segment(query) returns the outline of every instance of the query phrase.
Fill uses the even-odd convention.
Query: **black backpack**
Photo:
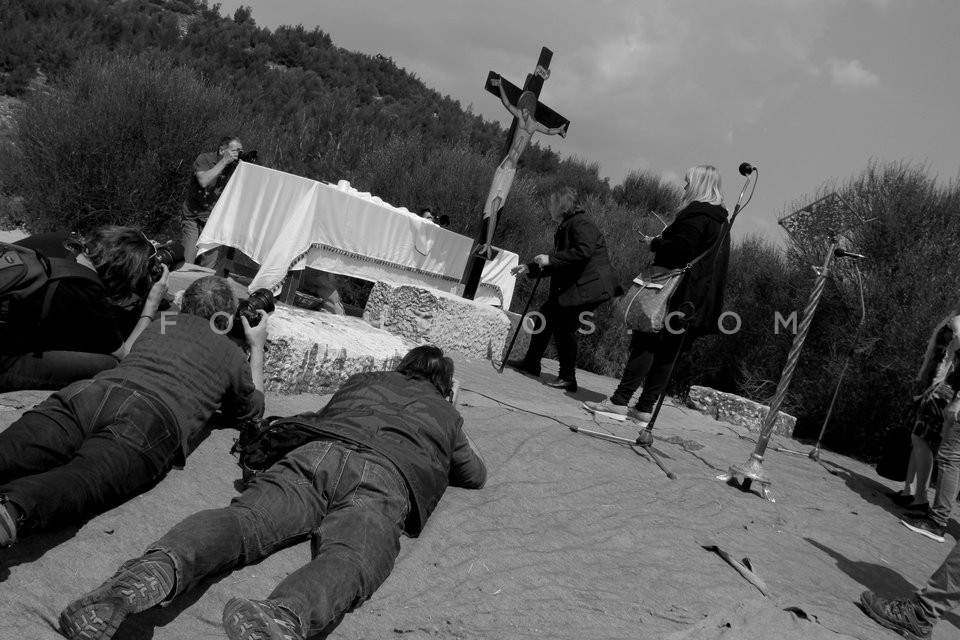
[[[46,257],[41,252],[14,244],[0,242],[0,339],[9,339],[8,332],[14,325],[32,327],[41,325],[48,316],[57,287],[63,279],[80,279],[101,285],[98,275],[92,270],[72,260]],[[35,305],[25,305],[24,301],[42,293],[43,297],[37,313]],[[24,308],[30,308],[34,317],[24,317]]]

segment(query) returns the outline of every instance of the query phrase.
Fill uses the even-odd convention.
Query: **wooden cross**
[[[553,53],[543,46],[534,73],[527,75],[523,88],[518,88],[493,71],[489,72],[485,86],[486,90],[500,98],[514,117],[504,145],[503,158],[495,173],[484,207],[480,231],[476,240],[461,281],[464,286],[463,297],[473,299],[480,281],[484,264],[495,255],[492,242],[504,203],[509,192],[517,167],[519,157],[529,144],[534,133],[559,134],[565,137],[570,121],[538,101],[544,80],[550,76],[549,66]]]

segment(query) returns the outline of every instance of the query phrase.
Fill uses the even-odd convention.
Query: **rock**
[[[745,427],[750,431],[759,433],[769,410],[767,406],[739,396],[700,386],[691,386],[687,402],[689,406],[717,420]],[[780,411],[773,429],[773,433],[789,437],[792,436],[796,423],[796,418]]]
[[[431,344],[471,357],[491,359],[500,357],[510,336],[511,322],[506,313],[494,307],[474,302],[449,293],[429,288],[378,281],[371,291],[362,318],[375,327],[382,328],[417,344]]]
[[[278,303],[270,318],[268,347],[265,359],[265,385],[267,390],[280,394],[313,393],[331,393],[352,374],[369,371],[393,369],[406,352],[415,345],[386,331],[374,328],[357,318],[301,309]]]

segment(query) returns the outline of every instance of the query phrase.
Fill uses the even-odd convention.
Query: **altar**
[[[335,184],[320,182],[250,163],[240,162],[213,210],[197,243],[200,253],[222,246],[236,248],[254,260],[260,267],[249,287],[250,292],[264,287],[277,292],[289,272],[308,267],[337,274],[369,280],[428,287],[455,294],[460,293],[460,281],[473,245],[472,240],[421,218],[405,208],[398,208],[368,193],[359,192],[345,181]],[[501,249],[497,256],[485,264],[475,301],[508,309],[513,295],[515,279],[509,271],[518,264],[518,255]]]

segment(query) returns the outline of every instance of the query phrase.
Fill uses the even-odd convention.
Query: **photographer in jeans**
[[[183,465],[197,434],[220,407],[226,417],[242,421],[259,419],[263,411],[263,350],[267,335],[267,313],[260,311],[260,321],[252,329],[245,316],[240,319],[250,351],[249,364],[243,350],[225,335],[238,304],[227,281],[212,275],[194,282],[184,293],[180,314],[165,313],[144,330],[120,365],[62,389],[25,414],[0,435],[0,547],[8,546],[30,529],[47,529],[95,515],[140,493],[176,465]]]
[[[194,264],[197,257],[197,241],[201,231],[243,152],[243,146],[239,138],[227,136],[221,139],[217,151],[200,154],[194,162],[192,174],[188,185],[186,198],[182,208],[182,235],[181,239],[187,264]],[[202,254],[199,264],[204,267],[215,268],[221,254],[218,248]]]
[[[486,466],[465,435],[462,418],[455,407],[457,389],[453,362],[436,346],[424,345],[407,352],[395,371],[364,372],[350,377],[320,411],[282,419],[283,426],[308,429],[291,450],[259,476],[226,508],[200,511],[176,525],[140,557],[127,562],[101,586],[68,605],[60,616],[60,632],[74,640],[109,640],[126,617],[179,597],[216,573],[257,562],[280,549],[312,536],[315,546],[312,561],[285,577],[265,600],[232,599],[226,603],[222,621],[231,640],[302,640],[320,632],[371,597],[391,572],[400,547],[401,532],[417,537],[449,485],[478,490],[486,481]]]
[[[26,238],[14,244],[37,250],[51,258],[71,258],[94,273],[92,278],[73,277],[58,281],[48,301],[49,283],[17,304],[5,326],[0,344],[0,392],[28,389],[59,389],[74,381],[89,378],[101,371],[114,367],[129,351],[134,342],[156,314],[167,289],[167,269],[155,263],[156,247],[139,231],[130,227],[104,226],[93,231],[80,243],[70,239],[69,234],[42,234]],[[124,312],[143,304],[132,327],[121,319]],[[63,244],[68,241],[75,243],[72,251]]]

